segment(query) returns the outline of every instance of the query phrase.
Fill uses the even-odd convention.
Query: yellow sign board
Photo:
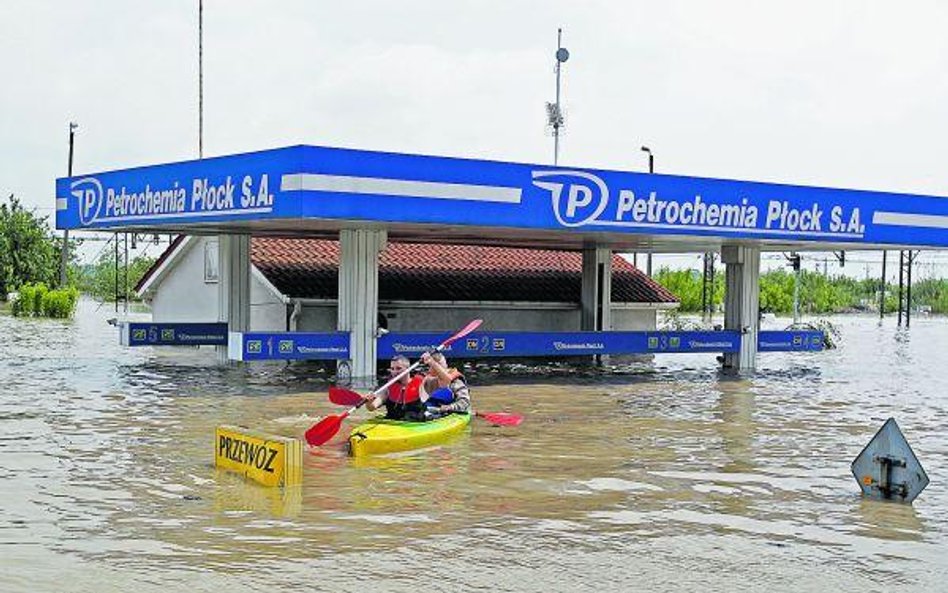
[[[292,486],[300,484],[302,480],[302,442],[298,439],[272,435],[242,427],[227,425],[217,426],[215,437],[215,466],[236,472],[265,486]]]

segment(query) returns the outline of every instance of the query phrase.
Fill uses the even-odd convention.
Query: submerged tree
[[[18,200],[11,194],[5,202],[0,202],[0,299],[5,299],[8,293],[13,292],[26,283],[43,283],[50,286],[58,286],[59,247],[61,243],[52,234],[46,223],[46,219],[24,209]]]

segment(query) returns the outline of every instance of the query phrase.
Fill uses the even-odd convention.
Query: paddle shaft
[[[467,335],[476,329],[481,325],[482,320],[476,319],[471,322],[461,330],[446,339],[434,349],[434,352],[441,352],[449,345],[455,341]],[[391,379],[372,393],[377,396],[399,380],[406,374],[418,367],[422,363],[422,359],[420,359]],[[359,406],[357,405],[353,410]]]
[[[422,364],[422,360],[420,359],[399,373],[384,384],[371,393],[377,397],[407,374]],[[434,349],[437,352],[441,352],[451,343],[462,335],[455,335],[446,340]],[[364,399],[344,413],[340,415],[343,420],[346,417],[370,400]]]
[[[327,417],[309,429],[306,433],[306,441],[313,446],[319,446],[331,439],[337,432],[343,420],[369,400],[364,398],[363,400],[342,414]],[[439,352],[458,339],[467,335],[481,325],[482,319],[475,319],[462,329],[442,342],[434,351]],[[420,359],[390,380],[371,394],[377,396],[421,364],[422,360]]]

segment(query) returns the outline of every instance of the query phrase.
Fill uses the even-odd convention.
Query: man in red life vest
[[[364,396],[367,410],[373,411],[384,406],[386,410],[386,418],[398,420],[404,420],[423,421],[427,419],[425,414],[428,395],[422,388],[425,376],[420,374],[412,375],[406,372],[398,381],[391,385],[387,391],[377,396],[373,395]],[[405,371],[411,364],[405,356],[397,355],[390,362],[390,377],[394,377]]]
[[[412,375],[406,373],[384,393],[377,396],[371,395],[365,396],[367,409],[373,411],[384,406],[386,410],[386,419],[422,421],[454,412],[465,413],[470,410],[470,395],[463,376],[457,369],[449,368],[443,354],[437,352],[433,354],[426,353],[422,357],[422,361],[429,365],[429,373]],[[390,376],[397,376],[411,365],[406,357],[399,355],[390,360]],[[429,400],[429,394],[438,391],[438,400]]]

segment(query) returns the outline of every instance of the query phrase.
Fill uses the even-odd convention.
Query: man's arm
[[[438,379],[439,388],[447,387],[451,384],[452,380],[445,367],[440,364],[435,358],[426,353],[422,357],[422,361],[428,365],[430,369],[434,372]]]

